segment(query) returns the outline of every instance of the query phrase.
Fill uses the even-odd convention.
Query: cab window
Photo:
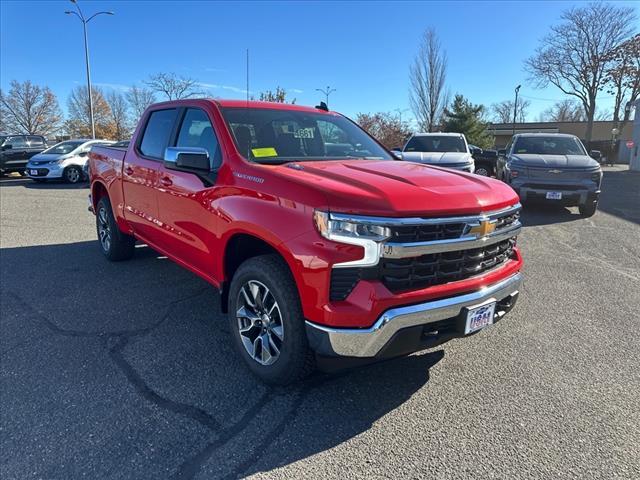
[[[177,109],[168,109],[166,110],[158,110],[151,113],[147,122],[139,147],[140,153],[144,156],[156,159],[163,159],[165,150],[169,143],[172,130],[176,119]]]
[[[188,108],[185,113],[178,135],[176,143],[176,147],[200,147],[206,149],[209,155],[210,163],[212,169],[218,168],[221,163],[221,152],[219,144],[210,121],[207,115],[203,110],[194,108]]]

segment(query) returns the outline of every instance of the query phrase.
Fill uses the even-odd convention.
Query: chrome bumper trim
[[[460,314],[463,308],[475,306],[494,301],[498,302],[510,296],[517,295],[522,282],[522,273],[517,273],[507,279],[474,292],[440,300],[436,300],[415,305],[393,308],[383,313],[377,320],[372,327],[365,329],[341,328],[331,328],[306,321],[307,335],[322,336],[324,343],[329,345],[334,355],[367,358],[375,357],[399,330],[410,327],[424,325],[454,317]]]
[[[455,239],[442,240],[427,242],[401,243],[383,243],[382,256],[386,258],[400,258],[415,257],[428,254],[455,251],[478,248],[498,243],[518,235],[521,230],[521,223],[516,220],[510,227],[484,237],[467,236]]]

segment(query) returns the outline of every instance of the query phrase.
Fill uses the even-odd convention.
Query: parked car
[[[401,155],[403,160],[421,163],[460,170],[472,173],[474,172],[474,160],[469,150],[465,136],[458,133],[417,133],[410,138],[403,149]]]
[[[6,136],[0,136],[0,173],[2,175],[13,172],[17,172],[24,175],[26,165],[31,157],[42,152],[47,148],[46,139],[40,135],[8,135]]]
[[[41,182],[53,179],[61,179],[69,183],[77,183],[83,180],[84,177],[83,166],[87,163],[89,151],[93,145],[115,143],[104,140],[74,139],[61,142],[51,147],[37,155],[31,158],[26,166],[26,171],[28,176],[36,181]]]
[[[484,176],[495,176],[498,155],[497,150],[482,149],[474,145],[469,144],[469,148],[472,156],[474,158],[475,170],[476,174]]]
[[[404,355],[476,332],[500,319],[514,306],[520,288],[522,259],[515,242],[520,229],[518,195],[503,182],[393,159],[391,153],[354,123],[339,114],[325,109],[278,103],[191,99],[152,104],[144,113],[127,150],[97,145],[90,152],[91,191],[88,208],[95,213],[99,249],[111,261],[130,259],[137,239],[213,284],[221,293],[220,305],[228,315],[230,340],[251,371],[267,383],[286,384],[306,375],[318,359],[341,357],[367,362]],[[229,337],[222,335],[212,341],[224,341]]]
[[[567,134],[544,134],[528,133],[515,135],[505,150],[499,150],[498,169],[497,176],[510,185],[519,195],[522,202],[538,200],[570,206],[578,206],[581,214],[588,217],[596,212],[602,177],[601,165],[588,155],[584,145],[577,137]],[[599,153],[594,151],[592,155]]]

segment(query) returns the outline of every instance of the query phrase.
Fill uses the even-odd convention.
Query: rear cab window
[[[149,116],[146,126],[138,147],[142,156],[160,160],[164,158],[165,150],[169,144],[177,114],[177,109],[154,110]]]

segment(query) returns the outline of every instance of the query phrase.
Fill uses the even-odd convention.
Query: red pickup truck
[[[327,110],[324,104],[316,108],[274,103],[196,99],[154,104],[144,113],[128,148],[94,147],[90,154],[90,209],[95,213],[100,249],[109,260],[126,260],[134,254],[136,240],[144,243],[218,287],[237,350],[252,371],[265,382],[284,384],[300,379],[314,367],[316,360],[338,357],[371,361],[408,354],[475,332],[503,317],[515,304],[521,283],[522,260],[515,241],[520,229],[518,197],[510,187],[498,181],[458,171],[395,160],[391,153],[345,116]]]

